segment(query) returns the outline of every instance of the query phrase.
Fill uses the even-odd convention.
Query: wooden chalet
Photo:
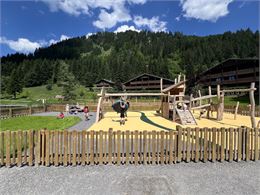
[[[112,88],[113,87],[115,83],[109,80],[105,79],[102,79],[100,80],[95,83],[96,88],[100,88],[104,87],[105,88]]]
[[[196,84],[201,84],[203,87],[220,85],[223,87],[228,88],[247,87],[249,86],[251,82],[255,82],[256,86],[256,88],[259,88],[259,59],[255,59],[247,58],[245,59],[231,58],[209,69],[201,74],[197,79]]]
[[[165,88],[166,88],[174,84],[174,81],[169,79],[164,78],[154,75],[146,73],[145,73],[135,77],[124,83],[123,83],[125,90],[131,91],[134,90],[156,90],[160,91],[161,89],[161,78],[162,80],[162,87]]]

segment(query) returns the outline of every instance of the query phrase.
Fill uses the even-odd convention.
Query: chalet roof
[[[228,59],[227,59],[216,65],[201,73],[200,75],[206,74],[207,73],[213,69],[214,69],[219,66],[224,65],[222,66],[227,66],[231,64],[234,65],[232,64],[237,64],[241,62],[245,62],[258,61],[259,64],[259,59],[257,58],[230,58]]]
[[[184,84],[185,84],[186,80],[184,81],[185,80],[181,81],[166,88],[162,90],[163,93],[167,92],[174,88],[176,88]]]
[[[115,84],[114,82],[106,79],[102,79],[98,81],[94,84],[97,84],[101,82],[104,82],[112,85]]]
[[[144,73],[142,74],[137,76],[123,83],[125,86],[125,84],[130,82],[141,77],[146,76],[154,77],[155,78],[160,79],[163,78],[161,79],[166,80],[170,82],[174,83],[174,81],[169,79],[157,76],[152,74]]]

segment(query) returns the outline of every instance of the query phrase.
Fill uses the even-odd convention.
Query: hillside
[[[41,48],[29,55],[19,54],[9,55],[1,58],[1,65],[2,75],[1,80],[5,84],[14,69],[19,73],[20,80],[25,87],[41,86],[50,83],[56,83],[59,72],[60,64],[61,59],[69,66],[69,71],[73,73],[77,82],[84,86],[91,86],[98,80],[102,78],[110,79],[116,82],[120,82],[125,81],[141,73],[146,72],[173,79],[180,72],[184,73],[190,78],[212,66],[230,57],[258,57],[259,53],[259,31],[253,32],[249,29],[235,32],[226,32],[222,34],[202,37],[196,36],[187,36],[179,32],[171,33],[154,33],[145,31],[139,32],[129,31],[122,33],[114,33],[106,32],[98,33],[89,37],[84,36],[78,37],[63,41],[45,48]],[[6,89],[3,83],[2,90]]]

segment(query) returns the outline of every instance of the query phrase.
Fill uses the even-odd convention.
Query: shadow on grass
[[[147,117],[143,112],[138,112],[141,113],[141,117],[140,118],[142,121],[154,126],[158,128],[163,129],[169,131],[173,130],[175,129],[171,129],[163,126],[156,123],[155,123],[148,118]]]

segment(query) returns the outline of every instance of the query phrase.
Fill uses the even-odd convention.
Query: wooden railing
[[[51,105],[46,105],[46,107],[42,106],[32,107],[10,108],[6,108],[0,109],[0,119],[3,119],[13,117],[23,116],[30,115],[34,113],[49,112],[64,112],[65,110],[66,105],[62,104],[49,104]],[[142,102],[144,103],[136,102],[131,102],[130,111],[151,110],[156,110],[158,109],[160,105],[160,101],[155,101],[153,102]],[[109,111],[113,111],[111,104],[111,102],[105,102],[103,107],[105,112]],[[96,112],[97,106],[96,104],[88,104],[89,110],[92,112]]]
[[[43,131],[8,131],[0,132],[0,166],[4,166],[8,167],[13,166],[34,165],[55,166],[116,164],[116,165],[133,164],[171,164],[184,161],[188,162],[192,161],[196,162],[200,161],[207,162],[224,161],[259,160],[260,136],[260,129],[239,128],[235,129],[200,128],[189,128],[183,129],[177,126],[177,131],[114,131],[110,128],[109,131],[51,131],[47,130]]]

